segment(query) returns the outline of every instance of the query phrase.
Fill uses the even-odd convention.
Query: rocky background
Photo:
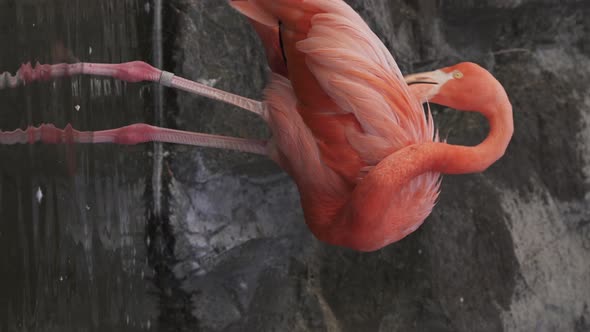
[[[420,229],[403,240],[375,253],[360,253],[319,243],[305,227],[295,185],[284,172],[266,158],[226,151],[167,145],[162,163],[152,157],[154,147],[77,147],[78,171],[72,176],[65,165],[66,147],[2,147],[0,247],[4,254],[0,270],[11,281],[0,285],[0,327],[8,331],[145,331],[590,331],[590,19],[590,5],[587,1],[513,0],[404,0],[348,0],[389,47],[404,73],[430,70],[464,61],[474,61],[486,67],[504,84],[514,107],[515,135],[505,156],[483,174],[445,176],[438,206]],[[164,68],[191,79],[253,98],[260,98],[267,72],[262,49],[247,21],[221,0],[175,0],[164,4]],[[153,87],[129,85],[110,90],[111,81],[81,78],[0,93],[3,107],[2,130],[44,121],[72,122],[81,130],[120,126],[135,121],[154,121]],[[64,42],[82,61],[126,61],[137,57],[149,60],[150,4],[137,1],[105,2],[85,15],[75,16],[88,1],[79,1],[53,10],[57,13],[71,11],[62,30],[56,28],[49,40],[92,22],[108,28],[77,37],[68,36]],[[269,137],[263,122],[247,112],[188,94],[166,91],[164,125],[188,130],[255,138]],[[476,145],[488,132],[483,117],[435,106],[435,119],[443,137],[456,144]],[[19,59],[0,52],[7,71],[47,50],[23,42]],[[154,209],[152,170],[162,168],[162,210]],[[0,0],[8,10],[26,11],[8,1]],[[35,200],[38,187],[46,194],[42,204]],[[1,29],[4,42],[15,36]],[[71,106],[84,102],[78,114]],[[71,93],[78,84],[84,93]],[[131,49],[123,52],[110,43]]]

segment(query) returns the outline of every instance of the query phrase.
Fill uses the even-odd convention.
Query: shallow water
[[[146,184],[151,184],[153,145],[148,144],[133,147],[107,146],[57,146],[25,145],[0,147],[0,251],[2,255],[0,262],[0,331],[135,331],[156,329],[158,324],[158,292],[153,281],[153,268],[148,262],[146,250],[146,207],[151,200]],[[29,61],[47,63],[84,61],[93,62],[121,62],[139,59],[149,60],[154,52],[152,45],[153,6],[147,1],[114,0],[106,1],[77,0],[27,1],[0,0],[0,42],[5,50],[0,53],[0,71],[16,71],[21,63]],[[34,83],[24,87],[0,91],[1,116],[0,129],[7,130],[50,122],[62,128],[68,123],[81,130],[97,130],[154,120],[154,88],[146,84],[125,84],[108,79],[77,77],[47,82]]]

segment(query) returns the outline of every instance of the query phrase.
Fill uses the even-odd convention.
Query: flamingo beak
[[[437,80],[437,79],[439,75],[437,75],[437,71],[430,71],[432,72],[427,72],[419,73],[408,75],[404,77],[405,80],[407,85],[409,86],[417,84],[427,84],[436,85],[442,83]]]
[[[405,81],[413,95],[422,102],[430,100],[437,95],[443,85],[453,77],[449,74],[441,70],[434,70],[436,71],[418,73],[410,75],[404,77]]]
[[[435,85],[439,83],[433,82],[432,82],[424,80],[416,80],[414,81],[406,81],[407,85],[420,84],[431,84]]]

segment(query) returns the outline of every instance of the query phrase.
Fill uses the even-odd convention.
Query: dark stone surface
[[[167,146],[163,165],[151,165],[150,147],[77,147],[79,174],[68,177],[65,147],[1,147],[0,184],[0,274],[8,281],[0,285],[0,330],[14,331],[106,331],[156,330],[166,331],[590,331],[590,19],[590,5],[587,1],[513,0],[388,0],[356,0],[348,2],[364,17],[394,55],[404,73],[429,70],[464,61],[476,61],[491,71],[504,85],[514,106],[515,135],[505,156],[483,174],[445,176],[438,205],[422,227],[404,240],[373,253],[359,253],[318,243],[305,226],[296,188],[290,178],[267,158],[226,151]],[[185,77],[252,98],[260,98],[267,74],[262,47],[246,20],[222,1],[174,0],[165,4],[165,68]],[[46,42],[28,44],[25,39],[36,35],[30,26],[34,1],[23,1],[19,6],[0,0],[0,17],[17,25],[21,31],[0,30],[0,40],[5,44],[17,37],[18,56],[0,52],[1,70],[16,68],[19,61],[38,58],[48,62],[47,45],[76,30],[81,32],[62,40],[82,60],[108,62],[150,57],[134,41],[147,45],[149,8],[143,1],[115,1],[89,7],[86,1],[48,5]],[[41,121],[72,122],[81,129],[114,127],[137,121],[151,121],[150,86],[122,85],[122,93],[98,94],[93,85],[109,82],[82,78],[36,85],[18,90],[0,91],[1,105],[9,105],[0,125],[3,130]],[[247,112],[185,93],[167,92],[165,125],[181,129],[254,138],[268,138],[269,132],[262,120]],[[487,134],[487,122],[479,116],[433,106],[440,134],[454,144],[478,144]],[[151,166],[163,166],[164,210],[158,216],[152,207]],[[45,194],[42,205],[34,201],[37,187]],[[70,13],[62,22],[51,24],[61,12]],[[83,102],[81,112],[66,111]]]
[[[581,2],[521,1],[372,1],[350,1],[393,52],[404,73],[428,70],[466,60],[478,62],[493,72],[505,85],[515,108],[516,135],[505,157],[483,174],[445,177],[440,201],[423,228],[404,240],[375,253],[361,254],[320,244],[305,231],[298,207],[293,210],[297,197],[291,182],[264,161],[233,153],[193,151],[175,163],[176,187],[207,200],[209,204],[192,203],[192,213],[183,206],[177,210],[177,222],[192,224],[198,235],[211,233],[202,224],[228,225],[205,245],[185,251],[205,251],[208,259],[218,260],[216,251],[229,252],[234,261],[231,274],[242,274],[258,292],[243,306],[229,295],[240,281],[219,274],[219,265],[228,270],[227,257],[198,271],[204,276],[187,278],[187,288],[196,289],[195,303],[203,328],[216,331],[229,330],[430,331],[567,330],[579,327],[587,317],[586,305],[590,294],[588,254],[582,221],[588,218],[588,93],[590,87],[586,51],[589,7]],[[257,41],[244,19],[236,19],[224,4],[186,2],[189,9],[180,14],[185,32],[179,34],[178,71],[194,79],[216,79],[216,87],[255,97],[262,87],[264,59]],[[247,137],[258,137],[263,124],[256,120],[191,97],[178,95],[181,122],[209,130]],[[434,112],[442,134],[456,144],[475,144],[486,136],[487,125],[482,117],[437,107]],[[200,308],[211,302],[212,292],[218,295],[215,306],[233,305],[237,311],[220,324],[218,313]],[[284,189],[292,195],[288,209],[275,208],[286,198]],[[243,162],[262,164],[258,170],[234,166]],[[291,243],[288,250],[272,250],[279,243]],[[185,173],[190,159],[200,167]],[[200,300],[199,292],[207,292],[207,302]],[[194,177],[199,178],[200,189],[194,189]],[[259,265],[261,260],[276,262],[268,266]],[[232,209],[249,213],[229,215]],[[263,231],[250,232],[253,223]],[[243,266],[245,259],[258,267]],[[232,69],[223,74],[219,67]],[[219,191],[219,200],[210,196]],[[267,183],[269,177],[281,179]],[[208,280],[204,287],[199,280]]]

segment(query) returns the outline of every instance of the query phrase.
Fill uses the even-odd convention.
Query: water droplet
[[[199,78],[201,79],[197,79],[197,82],[208,86],[213,87],[218,83],[220,79],[218,78],[209,79],[203,78]]]
[[[87,211],[90,211],[91,209],[92,208],[88,205],[85,206],[85,207]]]
[[[462,297],[460,297],[460,302],[463,303],[464,302],[464,298]]]
[[[147,329],[149,330],[151,327],[151,320],[148,320],[147,323]]]
[[[75,105],[74,107],[76,111],[79,111],[81,107],[80,105]]]
[[[40,204],[43,198],[43,194],[41,189],[42,188],[38,187],[36,193],[36,198],[38,203]]]
[[[419,255],[423,254],[422,253],[422,249],[419,249],[418,252]]]
[[[88,52],[90,56],[93,52],[93,50],[91,46],[89,46]]]

